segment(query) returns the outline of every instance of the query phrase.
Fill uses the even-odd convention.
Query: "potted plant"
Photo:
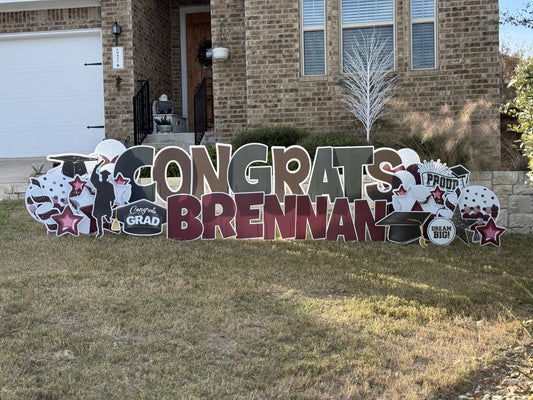
[[[225,61],[228,59],[229,53],[229,49],[224,47],[216,47],[212,49],[212,54],[213,62],[220,62]]]
[[[227,60],[229,55],[229,49],[225,47],[223,47],[215,46],[212,50],[212,58],[213,62],[222,62]],[[220,34],[219,41],[223,43],[226,39],[224,28],[224,22],[220,20]]]
[[[171,121],[169,120],[167,116],[163,117],[165,118],[156,118],[155,120],[157,133],[169,133],[173,132],[173,129]]]

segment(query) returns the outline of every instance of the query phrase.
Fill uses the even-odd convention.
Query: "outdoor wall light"
[[[115,21],[112,27],[112,32],[115,37],[116,41],[116,46],[118,46],[118,36],[121,34],[122,30],[121,26],[119,25],[117,21]]]

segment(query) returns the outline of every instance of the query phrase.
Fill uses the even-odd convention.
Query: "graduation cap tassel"
[[[117,213],[115,209],[115,217],[113,222],[112,225],[111,229],[114,231],[119,231],[120,229],[120,225],[117,217]]]

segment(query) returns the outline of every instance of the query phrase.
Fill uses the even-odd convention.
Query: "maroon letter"
[[[210,193],[202,196],[202,215],[204,230],[202,237],[204,239],[215,239],[217,225],[219,228],[223,238],[234,237],[236,234],[231,222],[235,218],[236,207],[234,199],[229,195],[225,193]]]
[[[264,205],[264,240],[274,240],[276,233],[276,224],[283,239],[290,239],[295,237],[296,205],[296,195],[288,195],[284,197],[284,208],[285,212],[283,212],[279,201],[277,195],[266,195]]]
[[[374,202],[374,216],[366,200],[355,200],[354,204],[355,224],[355,228],[357,233],[358,241],[366,241],[366,230],[368,230],[371,241],[385,241],[385,227],[376,226],[375,223],[386,216],[387,202],[384,200],[379,200]]]
[[[298,195],[297,198],[296,235],[296,239],[302,240],[306,239],[307,227],[308,224],[313,238],[314,239],[324,239],[326,236],[326,231],[328,208],[328,196],[316,196],[316,213],[314,212],[312,203],[309,195]]]
[[[354,224],[350,210],[350,206],[347,198],[336,198],[335,201],[329,222],[327,232],[327,240],[337,241],[339,236],[343,236],[345,241],[353,241],[357,240]]]
[[[202,223],[198,217],[201,211],[201,206],[200,202],[196,197],[186,194],[180,194],[167,197],[167,237],[169,238],[183,240],[194,240],[199,238],[203,232]]]
[[[235,220],[235,227],[237,234],[237,239],[246,239],[263,238],[263,223],[257,223],[259,222],[252,223],[251,220],[258,220],[260,217],[260,210],[251,208],[250,206],[263,205],[265,193],[261,192],[257,192],[253,193],[241,193],[235,194],[235,201],[237,208],[237,212]]]

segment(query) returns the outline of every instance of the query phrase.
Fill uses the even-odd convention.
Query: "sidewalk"
[[[23,198],[29,183],[29,179],[34,171],[32,166],[39,167],[44,164],[42,171],[45,172],[52,167],[52,163],[47,161],[46,157],[33,157],[29,158],[0,158],[0,200],[5,199],[12,199]]]

